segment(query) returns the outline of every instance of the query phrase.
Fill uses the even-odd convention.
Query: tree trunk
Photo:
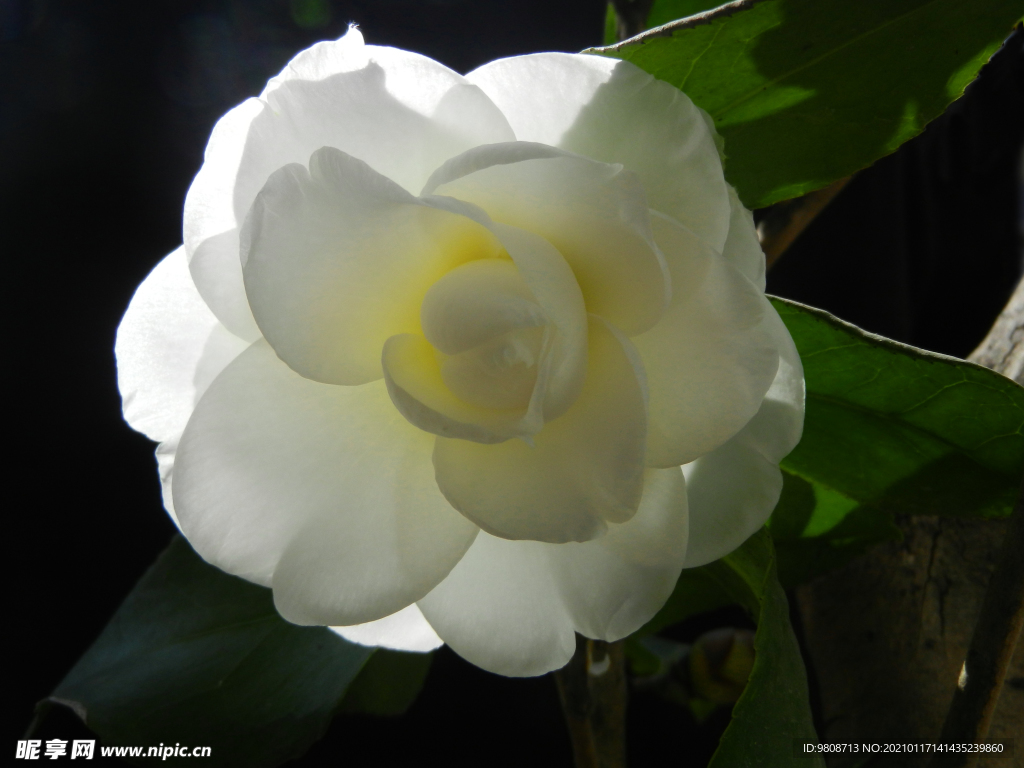
[[[930,517],[898,519],[905,538],[902,542],[881,545],[840,569],[797,589],[797,599],[806,647],[820,690],[823,742],[937,742],[954,691],[990,577],[1000,550],[1006,522]],[[980,761],[985,768],[1024,767],[1024,644],[1018,641],[997,705],[988,740],[1015,739],[1014,756]],[[988,336],[970,358],[1024,383],[1024,279]],[[927,765],[928,755],[884,759],[886,768]],[[860,756],[834,758],[829,764],[835,768],[875,764]]]

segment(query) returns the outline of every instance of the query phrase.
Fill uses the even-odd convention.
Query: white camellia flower
[[[729,553],[764,523],[782,490],[778,463],[800,439],[803,414],[803,372],[791,338],[764,295],[764,262],[750,216],[725,181],[710,119],[681,92],[625,62],[596,56],[549,53],[497,60],[463,77],[422,55],[365,44],[355,31],[300,53],[261,93],[232,110],[217,123],[184,208],[184,246],[164,259],[138,288],[117,334],[119,381],[127,422],[156,441],[166,507],[200,556],[228,572],[272,588],[278,611],[295,624],[329,625],[354,642],[424,652],[445,642],[473,664],[506,675],[537,675],[564,665],[575,650],[575,633],[612,642],[638,629],[663,605],[682,570]]]

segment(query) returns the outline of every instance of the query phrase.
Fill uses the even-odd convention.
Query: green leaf
[[[816,189],[869,165],[918,133],[962,92],[1021,17],[1020,0],[766,0],[699,26],[670,25],[613,46],[589,51],[628,60],[661,79],[679,87],[711,115],[726,143],[726,174],[748,208],[760,207]]]
[[[405,713],[415,700],[423,686],[433,658],[431,653],[407,653],[379,648],[370,658],[348,689],[338,711],[342,713],[355,713],[385,716],[397,716]]]
[[[101,635],[55,690],[50,700],[70,706],[107,744],[212,746],[212,755],[202,763],[213,766],[273,766],[298,756],[322,735],[350,683],[358,674],[374,650],[346,642],[326,628],[296,626],[283,621],[275,611],[270,591],[226,574],[202,561],[182,538],[176,537],[125,600]]]
[[[776,545],[780,581],[787,589],[808,581],[818,575],[842,566],[875,544],[888,540],[901,540],[902,532],[894,523],[892,514],[882,509],[861,505],[819,483],[808,481],[783,469],[783,492],[768,524]]]
[[[613,5],[610,1],[606,7],[606,12],[603,36],[603,45],[609,45],[614,44],[617,40],[617,19]]]
[[[643,637],[695,614],[726,605],[737,604],[743,606],[757,623],[755,639],[755,662],[747,685],[733,709],[731,721],[708,768],[734,768],[738,766],[804,766],[808,768],[825,768],[821,759],[795,758],[792,749],[793,740],[816,742],[810,707],[807,680],[798,644],[789,621],[788,603],[776,571],[776,556],[771,536],[766,529],[761,529],[730,555],[699,568],[684,570],[669,601],[651,621],[627,640],[632,662],[643,672],[657,671],[659,660],[638,641]]]
[[[968,362],[907,346],[866,332],[819,310],[784,299],[771,299],[793,337],[804,364],[807,390],[807,407],[804,434],[798,446],[783,462],[784,492],[769,524],[779,551],[779,568],[783,583],[791,585],[844,562],[873,543],[900,536],[892,521],[892,514],[924,514],[995,518],[1009,516],[1024,465],[1024,388],[1000,374]]]
[[[746,687],[733,708],[731,719],[708,768],[735,768],[739,766],[769,766],[777,768],[788,765],[825,768],[821,757],[807,758],[793,756],[793,741],[816,742],[809,702],[808,684],[798,644],[790,623],[787,599],[776,574],[775,554],[770,534],[763,528],[737,550],[721,560],[742,580],[743,588],[733,595],[736,601],[748,608],[757,622],[755,638],[755,661]]]
[[[811,716],[806,676],[797,641],[790,625],[787,599],[776,575],[776,558],[771,537],[766,529],[762,529],[731,554],[705,566],[683,571],[671,598],[653,619],[627,641],[632,661],[644,670],[658,669],[658,660],[637,641],[644,636],[711,608],[734,604],[742,605],[757,623],[754,666],[745,690],[733,709],[732,719],[711,762],[711,768],[734,768],[738,766],[825,766],[822,762],[815,763],[793,757],[792,740],[816,741]]]

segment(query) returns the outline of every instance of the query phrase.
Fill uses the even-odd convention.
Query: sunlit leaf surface
[[[679,88],[710,113],[726,142],[726,175],[750,209],[814,190],[871,164],[917,134],[958,97],[1021,17],[1020,0],[762,0],[745,9],[707,24],[673,31],[671,24],[640,39],[593,51],[625,59]],[[679,12],[692,12],[690,3],[679,2]],[[653,8],[651,20],[661,22],[660,9]]]

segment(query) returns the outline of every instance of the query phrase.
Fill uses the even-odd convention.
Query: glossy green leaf
[[[783,469],[783,492],[768,524],[776,545],[780,581],[787,589],[806,582],[818,575],[842,566],[875,544],[888,540],[900,540],[903,532],[895,525],[892,513],[880,508],[860,504],[820,483],[808,481]]]
[[[968,362],[911,347],[866,332],[819,310],[786,300],[771,299],[793,337],[804,364],[807,389],[806,421],[802,441],[782,463],[786,487],[769,525],[778,547],[783,584],[797,583],[844,562],[873,543],[900,536],[891,519],[894,514],[950,515],[989,518],[1009,515],[1024,468],[1024,387],[993,371]]]
[[[738,766],[801,766],[825,768],[821,757],[807,758],[793,756],[793,740],[816,742],[817,738],[813,727],[806,674],[796,637],[790,624],[788,602],[777,577],[775,554],[770,534],[764,528],[722,561],[742,580],[743,589],[736,588],[731,597],[749,610],[757,623],[754,666],[745,689],[733,708],[731,719],[708,768],[734,768]]]
[[[1020,0],[761,0],[753,0],[731,15],[700,25],[670,24],[614,46],[590,51],[627,60],[681,89],[710,114],[726,143],[726,174],[748,208],[760,207],[816,189],[871,164],[917,134],[961,93],[1022,16]]]
[[[273,766],[300,755],[322,735],[349,685],[374,651],[345,641],[326,628],[296,626],[283,621],[275,611],[270,591],[226,574],[202,561],[182,538],[176,537],[126,599],[97,640],[58,686],[50,700],[70,706],[107,744],[141,745],[174,744],[210,746],[213,754],[201,762],[211,766]]]

